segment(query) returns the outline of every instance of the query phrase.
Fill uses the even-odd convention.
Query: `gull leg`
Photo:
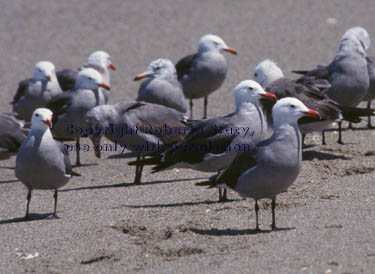
[[[273,197],[271,206],[272,208],[272,224],[271,226],[272,230],[276,230],[277,229],[275,219],[275,214],[276,202],[276,198],[274,198]]]
[[[76,164],[77,168],[79,166],[81,166],[80,157],[80,138],[78,137],[76,141]]]
[[[26,212],[25,219],[29,219],[29,207],[31,199],[32,189],[28,189],[27,199],[27,203]]]
[[[371,121],[371,117],[369,114],[368,119],[368,126],[367,124],[368,128],[369,129],[374,129],[374,127],[372,125]],[[371,108],[371,101],[370,99],[368,100],[367,109],[369,109]]]
[[[207,117],[207,109],[208,101],[208,97],[207,95],[204,99],[204,114],[203,119],[206,119]]]
[[[57,212],[57,205],[58,195],[58,191],[56,188],[55,191],[53,198],[54,196],[54,211],[53,216],[56,217],[57,217],[56,210]]]
[[[306,134],[302,133],[302,148],[305,148],[306,146],[305,142]]]
[[[338,122],[339,130],[339,138],[337,142],[338,142],[338,143],[343,145],[344,144],[342,140],[342,122]]]
[[[325,130],[322,130],[322,145],[326,145],[325,134]]]
[[[256,221],[256,231],[259,232],[260,232],[259,225],[258,216],[259,208],[258,203],[256,198],[255,201],[255,205]]]
[[[352,129],[354,129],[351,122],[349,122],[348,129],[354,130]]]
[[[190,99],[190,119],[193,119],[193,101],[194,100]]]
[[[143,165],[137,165],[136,168],[136,172],[135,177],[134,184],[140,184],[141,182],[141,178],[143,169]],[[137,155],[137,161],[141,160],[142,159],[143,161],[144,157],[144,156]]]

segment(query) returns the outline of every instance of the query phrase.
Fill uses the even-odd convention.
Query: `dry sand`
[[[106,152],[101,160],[95,158],[93,152],[82,153],[82,162],[90,165],[75,169],[83,176],[74,178],[60,192],[58,210],[59,220],[44,218],[53,211],[53,191],[35,191],[31,204],[34,221],[22,221],[26,203],[26,189],[14,176],[15,156],[0,162],[0,273],[42,273],[324,273],[373,273],[375,268],[374,205],[374,187],[375,131],[366,130],[364,122],[356,126],[359,130],[349,130],[344,133],[345,146],[335,144],[337,134],[328,133],[328,146],[319,146],[319,135],[309,135],[307,141],[312,146],[304,152],[303,171],[289,191],[279,196],[277,210],[277,224],[287,230],[270,233],[271,214],[270,203],[264,200],[261,207],[260,222],[264,233],[254,234],[255,221],[253,200],[239,200],[235,193],[230,193],[231,201],[223,204],[217,203],[218,192],[194,186],[195,182],[207,178],[210,174],[184,170],[175,170],[152,175],[146,167],[142,186],[131,185],[135,170],[125,165],[129,159],[118,157],[116,153]],[[188,1],[184,0],[138,1],[109,0],[103,1],[2,1],[0,12],[0,84],[0,111],[10,111],[9,104],[19,81],[32,75],[34,64],[41,60],[51,60],[58,68],[79,67],[93,50],[104,49],[110,53],[118,70],[111,74],[111,103],[135,98],[139,83],[131,81],[137,73],[142,72],[151,61],[159,57],[168,57],[175,62],[181,57],[194,51],[198,40],[203,33],[216,33],[239,52],[238,56],[226,55],[230,66],[228,77],[222,88],[209,98],[209,116],[229,113],[233,108],[232,89],[239,81],[251,77],[254,66],[265,58],[273,58],[286,72],[293,69],[310,68],[319,63],[328,63],[335,54],[339,39],[347,28],[358,25],[365,27],[375,38],[375,4],[374,0],[354,1],[345,0],[291,1]],[[201,116],[203,101],[196,101],[196,114]],[[369,53],[375,54],[372,46]]]

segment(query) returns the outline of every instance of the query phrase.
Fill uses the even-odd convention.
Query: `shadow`
[[[71,166],[74,168],[87,167],[92,166],[96,166],[99,164],[97,163],[92,163],[90,164],[84,164],[77,165],[75,164]]]
[[[25,217],[20,218],[16,218],[4,220],[0,220],[0,225],[5,224],[15,223],[28,222],[36,221],[41,220],[50,220],[59,219],[59,217],[55,217],[50,213],[39,214],[35,213],[29,213],[29,218],[26,219]]]
[[[10,152],[1,152],[0,155],[0,160],[7,160],[11,158],[13,156],[17,154],[18,153]]]
[[[4,169],[15,170],[15,167],[6,167],[0,166],[0,169]]]
[[[314,144],[306,144],[308,145],[304,144],[303,144],[302,148],[303,150],[306,149],[312,148],[318,145]]]
[[[127,153],[122,153],[108,156],[107,158],[110,159],[119,159],[130,158],[137,157],[137,152],[129,152]]]
[[[19,180],[3,180],[5,181],[0,181],[0,184],[4,184],[8,183],[19,182]]]
[[[338,155],[326,153],[318,151],[314,151],[310,150],[311,151],[303,151],[302,154],[302,160],[306,161],[310,161],[316,158],[320,160],[335,160],[339,159],[344,160],[351,160],[352,158],[342,155]]]
[[[266,230],[246,229],[218,229],[214,228],[208,229],[204,229],[190,228],[189,230],[196,234],[210,236],[232,236],[251,235],[275,232],[281,231],[285,231],[294,230],[295,228],[296,227],[292,227],[290,228],[278,228],[275,230]]]
[[[208,205],[213,204],[224,203],[217,200],[215,201],[205,200],[207,201],[193,202],[174,203],[172,204],[164,204],[144,205],[122,205],[115,208],[120,208],[124,207],[136,209],[139,208],[165,208],[189,206]],[[227,200],[225,203],[235,202],[241,200],[235,199],[231,200]]]
[[[168,183],[183,182],[187,181],[200,180],[208,180],[208,176],[207,178],[195,178],[181,179],[153,181],[147,182],[142,182],[139,184],[130,183],[126,183],[106,185],[101,185],[82,187],[74,188],[62,189],[58,191],[60,192],[66,192],[80,190],[104,189],[109,188],[130,187],[132,187],[144,185],[150,185]]]

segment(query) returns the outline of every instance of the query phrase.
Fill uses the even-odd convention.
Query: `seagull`
[[[37,63],[34,70],[34,74],[32,79],[27,79],[20,82],[18,89],[11,103],[13,106],[13,112],[17,113],[17,117],[28,122],[30,121],[33,111],[37,108],[46,106],[47,102],[55,96],[63,92],[62,91],[56,77],[55,68],[54,64],[48,61],[42,61]]]
[[[320,114],[321,119],[318,121],[307,118],[302,118],[300,122],[300,128],[303,135],[303,141],[306,134],[313,131],[322,131],[323,133],[322,144],[325,144],[325,140],[324,129],[328,127],[332,122],[346,120],[350,122],[360,122],[360,116],[374,115],[374,111],[372,110],[344,106],[331,99],[321,91],[331,86],[326,79],[315,79],[308,76],[303,76],[296,80],[285,78],[282,71],[275,62],[269,59],[266,59],[258,64],[254,70],[254,77],[264,88],[273,93],[280,99],[286,97],[294,97],[300,100],[308,107],[317,110]],[[272,106],[265,104],[265,110],[268,118],[271,118]]]
[[[239,151],[246,150],[251,150],[253,146],[264,138],[267,128],[261,107],[261,98],[268,99],[274,102],[277,98],[274,94],[264,91],[262,87],[256,82],[252,80],[244,80],[235,87],[234,92],[235,102],[236,108],[234,112],[224,116],[207,119],[195,122],[191,124],[192,129],[182,142],[172,146],[161,153],[152,157],[139,162],[130,162],[129,165],[134,165],[142,163],[149,165],[155,165],[152,172],[157,172],[177,168],[188,168],[205,172],[216,172],[226,169],[237,155]],[[226,201],[226,190],[222,196],[220,188],[219,201]]]
[[[5,159],[9,157],[9,153],[14,153],[18,151],[18,149],[25,140],[29,130],[26,126],[28,125],[23,121],[16,119],[13,114],[5,113],[0,113],[0,159]]]
[[[80,71],[75,82],[75,88],[70,91],[64,92],[53,98],[46,106],[54,113],[53,120],[54,127],[52,131],[54,136],[55,137],[62,140],[76,139],[76,144],[77,160],[76,165],[81,166],[79,153],[80,149],[80,145],[79,141],[80,137],[84,137],[84,129],[85,125],[84,118],[85,114],[91,109],[96,106],[105,104],[105,96],[102,92],[102,88],[108,91],[110,90],[110,86],[104,83],[99,72],[91,68],[87,68]],[[72,128],[79,129],[74,131],[73,132]]]
[[[134,79],[136,81],[146,78],[150,78],[143,82],[140,87],[138,96],[136,101],[141,101],[163,105],[167,107],[173,108],[183,113],[187,113],[187,101],[184,95],[181,85],[177,79],[177,74],[175,66],[170,60],[160,58],[151,62],[151,63],[146,71],[137,75]]]
[[[50,128],[52,128],[52,113],[49,109],[43,108],[38,108],[33,112],[31,129],[26,139],[19,149],[16,160],[15,175],[28,189],[26,213],[25,218],[29,219],[29,206],[33,189],[55,189],[54,197],[55,203],[53,216],[57,217],[56,213],[58,194],[58,189],[68,183],[72,175],[72,168],[66,148],[63,144],[53,139]]]
[[[327,66],[318,65],[317,68],[310,71],[295,71],[293,72],[303,74],[316,79],[327,79],[331,86],[323,91],[328,96],[335,101],[345,106],[354,107],[360,103],[364,98],[369,88],[370,82],[366,58],[368,49],[370,45],[370,38],[368,33],[363,27],[355,27],[347,30],[341,38],[338,51],[332,62]],[[338,143],[343,144],[341,136],[341,126],[342,122],[339,122],[339,136]]]
[[[92,53],[89,57],[86,64],[79,70],[65,69],[57,72],[57,77],[61,87],[63,91],[67,91],[73,89],[75,86],[75,82],[79,71],[85,68],[92,68],[96,70],[100,73],[105,84],[110,85],[110,76],[109,69],[116,70],[116,66],[112,63],[111,56],[105,51],[100,50]],[[105,96],[106,103],[108,103],[109,97],[109,92],[104,89],[102,91]]]
[[[196,185],[214,187],[226,187],[234,190],[240,194],[243,198],[253,198],[255,201],[256,225],[256,230],[259,231],[258,212],[259,211],[258,200],[265,198],[272,199],[272,230],[276,230],[275,212],[277,195],[287,190],[297,178],[301,170],[302,154],[302,145],[301,134],[298,125],[298,120],[302,117],[307,116],[315,118],[319,118],[318,112],[308,108],[299,100],[295,98],[287,97],[278,101],[274,106],[272,111],[273,121],[273,135],[269,138],[258,143],[252,151],[246,151],[240,152],[227,169],[212,177],[207,181],[198,183]]]
[[[182,140],[189,130],[189,125],[184,115],[174,109],[166,107],[161,105],[144,102],[128,101],[124,101],[113,105],[104,105],[98,106],[92,109],[87,113],[85,118],[87,131],[94,145],[96,157],[100,157],[100,152],[104,147],[99,143],[103,135],[113,143],[114,141],[112,150],[124,152],[126,149],[134,152],[136,152],[138,161],[146,155],[161,152],[171,145]],[[143,167],[143,165],[136,165],[136,175],[134,180],[134,184],[140,184]]]
[[[184,93],[186,98],[190,99],[190,117],[193,118],[193,99],[201,98],[204,97],[204,114],[203,119],[207,118],[207,111],[208,95],[220,88],[225,79],[227,72],[227,62],[225,58],[222,54],[223,51],[229,52],[233,54],[238,54],[233,48],[227,46],[223,39],[215,35],[208,34],[201,37],[201,38],[198,44],[198,52],[187,56],[177,62],[176,67],[178,79],[182,84]]]

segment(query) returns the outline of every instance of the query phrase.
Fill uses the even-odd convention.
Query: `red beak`
[[[261,95],[263,98],[269,99],[275,101],[277,100],[277,98],[275,94],[271,93],[266,91],[266,93]]]
[[[110,86],[104,83],[101,83],[99,86],[107,90],[110,90]]]
[[[51,76],[50,75],[46,75],[48,76],[46,77],[48,81],[51,81]]]
[[[237,55],[237,53],[235,49],[230,47],[223,50],[231,53],[235,55]]]
[[[147,78],[151,76],[151,74],[145,73],[141,73],[137,75],[134,79],[134,81],[137,81],[142,79]]]
[[[320,118],[320,116],[318,112],[314,110],[310,109],[308,111],[304,112],[307,116],[310,116],[316,118]]]
[[[115,70],[116,70],[116,69],[115,65],[111,63],[109,66],[110,69]]]
[[[47,119],[42,122],[49,126],[50,129],[52,129],[52,123],[50,119]]]

